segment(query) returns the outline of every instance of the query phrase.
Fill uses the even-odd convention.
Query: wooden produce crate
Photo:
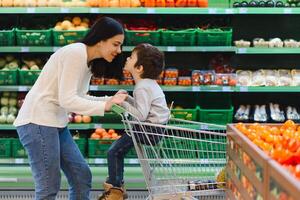
[[[300,199],[299,194],[300,196],[300,180],[296,178],[286,169],[277,162],[274,160],[270,160],[269,163],[269,199],[272,200],[282,200],[280,199],[296,200]]]
[[[242,199],[268,199],[268,188],[269,184],[268,171],[268,161],[272,159],[267,156],[264,152],[242,133],[232,124],[227,126],[228,143],[227,144],[228,163],[227,168],[228,174],[231,175],[233,184],[238,188],[240,194]],[[238,173],[234,173],[235,169]],[[238,175],[240,177],[235,177]]]

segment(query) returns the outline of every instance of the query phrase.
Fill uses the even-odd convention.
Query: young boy
[[[140,44],[134,48],[130,57],[128,57],[124,69],[130,72],[132,75],[136,84],[133,93],[133,97],[128,96],[126,100],[122,105],[125,109],[139,119],[139,120],[158,124],[166,124],[170,116],[170,112],[167,106],[164,93],[156,81],[160,74],[164,68],[164,54],[150,44]],[[130,149],[134,147],[133,139],[125,133],[120,138],[112,144],[108,152],[108,168],[109,176],[104,184],[104,189],[105,191],[99,199],[100,200],[122,200],[127,198],[123,185],[124,158]],[[136,134],[137,142],[144,144],[150,144],[154,145],[158,143],[160,139],[159,136],[147,137],[141,134]]]

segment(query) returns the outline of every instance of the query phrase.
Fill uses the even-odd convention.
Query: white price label
[[[97,91],[98,87],[97,85],[90,85],[90,90],[93,91]]]
[[[147,12],[146,10],[147,14],[155,14],[156,12],[154,8],[147,8]]]
[[[99,13],[99,9],[97,8],[90,8],[90,13]]]
[[[70,11],[70,9],[68,8],[61,8],[60,11],[62,13],[69,13]]]
[[[29,47],[21,47],[21,52],[29,52]]]
[[[60,47],[53,47],[53,52],[57,51]]]
[[[240,88],[240,92],[248,92],[248,87],[246,86],[241,86]]]
[[[130,164],[138,164],[138,162],[139,164],[138,159],[129,159],[128,162]]]
[[[247,53],[247,49],[245,48],[237,48],[237,53],[239,54],[243,54]]]
[[[20,92],[24,92],[28,91],[28,90],[27,86],[19,86],[18,91]]]
[[[209,14],[216,14],[217,13],[217,9],[215,8],[209,8],[208,11]]]
[[[35,13],[36,11],[37,10],[33,7],[29,7],[28,9],[27,7],[27,13]]]
[[[231,91],[231,87],[227,86],[223,86],[222,89],[222,91],[227,92]]]
[[[97,128],[102,128],[102,124],[94,124],[94,128],[96,129]]]
[[[207,130],[208,129],[208,125],[206,124],[201,124],[200,127],[200,129]]]
[[[96,164],[103,164],[104,163],[104,159],[96,158],[94,160],[95,165]]]
[[[176,46],[168,46],[167,49],[168,52],[176,52]]]
[[[197,92],[201,91],[200,86],[192,86],[192,90],[193,92]]]
[[[226,9],[225,12],[227,14],[233,14],[234,12],[234,10],[232,9]]]
[[[240,8],[239,11],[240,14],[244,14],[248,13],[248,9],[246,8]]]
[[[25,163],[23,158],[18,158],[16,159],[15,160],[16,165],[17,164],[21,164]]]
[[[284,14],[291,14],[292,13],[292,9],[290,8],[286,8],[283,10]]]

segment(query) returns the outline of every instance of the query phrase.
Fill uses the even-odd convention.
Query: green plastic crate
[[[217,8],[226,8],[230,7],[230,0],[209,0],[208,2],[208,6],[210,7]]]
[[[15,30],[13,29],[11,30],[0,30],[0,46],[14,46],[15,44]]]
[[[152,31],[132,30],[127,30],[126,28],[125,32],[126,44],[129,45],[135,46],[141,43],[149,43],[153,45],[160,45],[161,30]]]
[[[172,109],[171,112],[171,114],[173,118],[177,118],[191,121],[197,121],[198,119],[198,110],[196,109]]]
[[[53,36],[54,46],[61,46],[73,43],[81,39],[87,34],[88,30],[72,31],[65,30],[61,31],[53,30]]]
[[[17,85],[18,70],[0,70],[0,85]]]
[[[105,112],[104,116],[93,116],[92,119],[93,123],[122,123],[121,120],[122,120],[121,116],[116,113],[112,112]]]
[[[12,152],[12,157],[15,158],[24,158],[28,157],[27,153],[23,146],[18,138],[13,138],[12,140],[11,138]]]
[[[162,140],[162,143],[160,148],[161,150],[161,156],[169,159],[172,158],[180,158],[184,159],[193,158],[197,158],[198,156],[197,151],[193,151],[196,147],[196,142],[185,139],[181,139],[173,138],[169,137]]]
[[[161,34],[162,40],[162,45],[165,46],[195,46],[196,44],[196,29],[187,29],[185,30],[162,30]]]
[[[86,157],[87,154],[86,153],[87,140],[84,138],[80,138],[78,139],[74,139],[74,140],[78,147],[80,151],[84,158],[85,157]]]
[[[11,139],[9,138],[1,138],[0,141],[0,158],[7,158],[11,157]]]
[[[232,42],[232,29],[230,28],[221,28],[223,29],[218,28],[216,29],[209,29],[205,30],[201,29],[198,29],[197,42],[198,46],[231,46]]]
[[[17,45],[22,46],[51,46],[52,44],[52,29],[42,30],[24,30],[16,29],[16,31]]]
[[[226,139],[214,138],[210,138],[208,139],[204,139],[206,140],[202,142],[198,142],[195,148],[198,152],[198,155],[200,159],[204,159],[208,158],[212,159],[213,158],[226,158]],[[222,142],[220,143],[213,143],[215,142]]]
[[[103,139],[98,140],[94,139],[88,139],[88,157],[91,158],[107,158],[107,154],[108,150],[111,145],[115,140]]]
[[[229,107],[231,108],[223,109],[211,109],[199,108],[199,121],[202,122],[210,123],[215,124],[224,124],[231,123],[233,118],[233,106]]]
[[[33,85],[37,79],[41,72],[41,70],[19,70],[19,84],[22,85]]]
[[[137,158],[137,154],[134,147],[133,146],[131,150],[128,150],[130,151],[126,154],[125,158]]]

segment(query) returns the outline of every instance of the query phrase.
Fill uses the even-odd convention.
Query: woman
[[[60,188],[60,183],[61,179],[60,168],[64,172],[70,186],[69,193],[70,200],[88,200],[91,187],[91,172],[88,165],[80,152],[67,127],[68,121],[68,112],[72,112],[84,115],[98,115],[103,116],[105,111],[109,111],[113,103],[121,104],[128,95],[119,93],[111,97],[97,97],[88,95],[89,83],[92,75],[97,77],[110,76],[117,76],[122,73],[120,60],[121,46],[124,40],[124,31],[122,25],[112,18],[104,17],[97,21],[92,27],[89,32],[81,42],[68,45],[60,49],[53,54],[45,65],[38,79],[26,97],[24,102],[14,123],[17,128],[18,135],[29,156],[29,160],[35,183],[35,198],[38,200],[43,199],[54,200]]]

